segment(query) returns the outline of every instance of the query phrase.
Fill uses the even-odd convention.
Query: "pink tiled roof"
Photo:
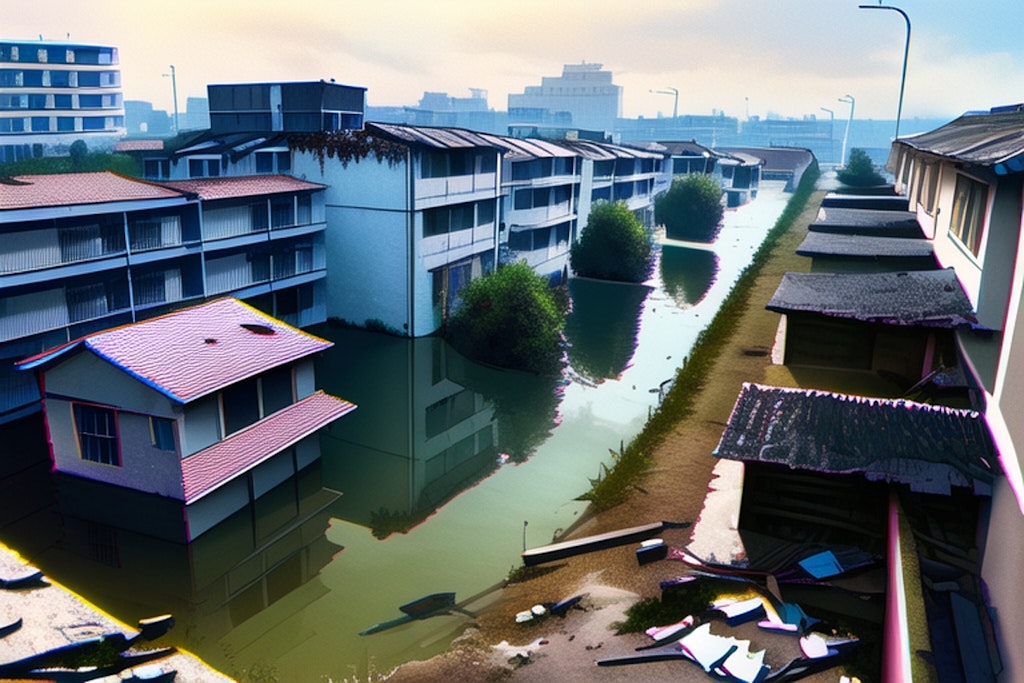
[[[182,460],[182,478],[186,504],[194,502],[218,487],[253,468],[356,408],[355,404],[319,391],[209,447]]]
[[[83,346],[136,378],[178,401],[186,403],[239,381],[328,348],[332,343],[281,322],[236,299],[224,298],[132,324],[88,335],[75,342],[59,346],[19,362],[24,369],[36,368]],[[255,331],[242,325],[254,326]]]
[[[181,196],[179,192],[144,181],[133,179],[110,172],[94,172],[45,175],[24,175],[0,180],[0,210],[25,209],[112,202],[165,199]]]
[[[207,178],[175,181],[167,181],[160,183],[166,187],[184,192],[196,194],[205,200],[210,200],[322,189],[324,185],[313,183],[282,175],[258,175],[252,176]]]

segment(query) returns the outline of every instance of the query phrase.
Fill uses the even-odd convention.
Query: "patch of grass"
[[[612,465],[602,464],[597,477],[590,480],[591,489],[576,499],[588,501],[595,512],[609,509],[625,501],[631,491],[649,470],[653,462],[653,453],[681,421],[692,414],[697,395],[707,382],[717,359],[737,327],[749,301],[752,290],[760,273],[780,239],[792,228],[814,191],[819,172],[816,162],[805,172],[797,189],[747,266],[741,273],[728,296],[708,326],[699,333],[690,355],[678,372],[672,387],[657,410],[653,411],[641,432],[617,453],[613,451]]]

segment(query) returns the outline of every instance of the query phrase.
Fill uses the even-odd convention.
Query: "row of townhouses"
[[[1024,105],[968,113],[932,131],[900,138],[893,144],[887,167],[896,180],[886,195],[829,193],[797,253],[810,258],[809,270],[785,273],[766,308],[782,315],[768,384],[744,384],[715,454],[720,458],[743,462],[739,525],[753,534],[836,547],[837,569],[864,568],[867,554],[886,561],[860,576],[861,600],[845,607],[841,591],[817,597],[828,610],[877,622],[884,681],[935,680],[988,681],[1022,679],[1024,660],[1014,641],[1023,626],[1019,570],[1024,557],[1024,429],[1017,415],[1024,387]],[[767,550],[777,558],[788,552],[777,539]]]

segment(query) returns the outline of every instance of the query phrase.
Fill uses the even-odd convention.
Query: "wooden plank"
[[[657,522],[649,524],[627,528],[552,544],[522,551],[521,555],[524,565],[531,566],[582,554],[641,541],[653,537],[663,530],[665,522]]]

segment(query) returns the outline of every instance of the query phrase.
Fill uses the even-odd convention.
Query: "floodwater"
[[[660,258],[653,278],[641,286],[575,279],[569,283],[574,306],[565,330],[569,365],[563,378],[541,378],[470,363],[437,338],[405,340],[359,330],[325,327],[315,331],[335,342],[318,366],[319,386],[360,406],[323,434],[321,461],[187,546],[156,539],[148,532],[156,527],[173,536],[176,512],[144,496],[114,492],[98,485],[58,479],[52,489],[54,504],[6,529],[15,548],[26,548],[36,565],[127,623],[165,611],[176,614],[175,641],[223,671],[244,680],[324,681],[366,680],[368,673],[385,673],[402,662],[429,657],[446,649],[471,618],[460,611],[407,622],[371,635],[359,635],[363,629],[403,616],[398,606],[432,593],[454,592],[459,608],[468,612],[484,609],[525,548],[543,545],[577,521],[586,504],[576,501],[614,452],[640,430],[659,399],[659,390],[675,373],[789,199],[780,182],[765,182],[753,204],[727,211],[723,231],[712,247],[660,241]]]

